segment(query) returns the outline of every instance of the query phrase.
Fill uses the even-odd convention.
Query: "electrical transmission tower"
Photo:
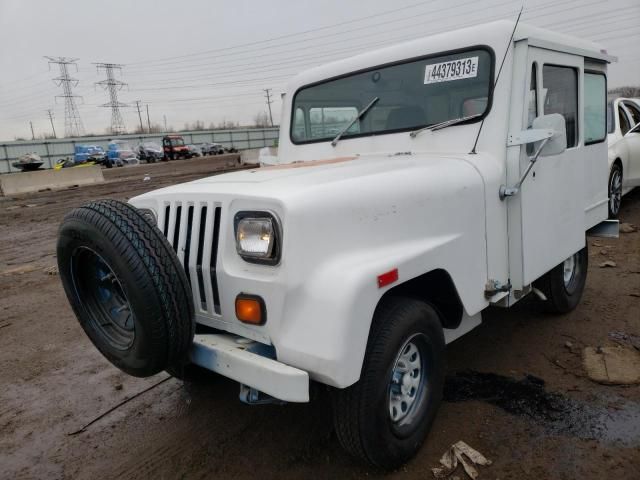
[[[122,134],[126,131],[123,119],[120,111],[120,107],[128,107],[129,105],[122,103],[118,101],[118,91],[128,84],[116,79],[114,72],[116,70],[121,70],[123,65],[108,63],[95,63],[99,73],[102,68],[105,71],[106,79],[95,83],[109,92],[110,102],[102,105],[102,107],[110,107],[112,112],[111,121],[111,132],[114,134]]]
[[[77,58],[57,57],[51,57],[47,56],[43,58],[49,59],[49,65],[54,64],[59,66],[60,72],[60,76],[53,79],[54,83],[63,88],[63,94],[55,97],[64,98],[65,104],[65,137],[76,136],[80,136],[84,135],[84,128],[75,101],[76,98],[83,98],[73,94],[73,88],[77,86],[79,82],[77,79],[71,77],[69,73],[69,65],[75,66],[77,71]]]

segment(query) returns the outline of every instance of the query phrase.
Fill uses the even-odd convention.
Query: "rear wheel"
[[[111,363],[131,375],[143,377],[153,375],[165,369],[178,367],[184,363],[193,338],[195,328],[193,303],[187,279],[175,253],[161,232],[155,227],[134,206],[112,200],[94,201],[70,212],[62,222],[58,238],[57,253],[60,276],[68,299],[82,327],[92,342]]]
[[[345,389],[334,391],[333,397],[335,430],[342,445],[351,454],[375,466],[386,469],[396,468],[411,458],[419,449],[429,430],[441,400],[444,380],[444,337],[439,317],[430,305],[411,298],[392,297],[385,300],[376,312],[368,343],[360,379],[357,383]]]
[[[615,162],[611,169],[608,186],[608,193],[609,199],[608,208],[609,218],[614,219],[618,217],[621,205],[622,195],[622,187],[623,175],[622,168],[619,163]]]
[[[544,303],[547,310],[553,313],[566,313],[574,309],[580,301],[586,282],[588,266],[588,250],[586,245],[585,247],[565,260],[563,263],[559,264],[537,281],[535,282],[535,286],[543,292],[547,299]]]

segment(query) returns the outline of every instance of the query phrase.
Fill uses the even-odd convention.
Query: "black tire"
[[[129,374],[140,377],[149,376],[184,363],[194,335],[195,326],[193,300],[185,273],[171,246],[159,230],[131,205],[113,200],[99,200],[87,204],[68,213],[60,226],[57,247],[57,256],[60,275],[67,297],[83,329],[100,352],[114,365]]]
[[[110,168],[109,169],[113,167],[112,163],[110,159],[107,159],[105,162],[105,163],[106,168]]]
[[[608,214],[610,219],[614,219],[618,218],[622,197],[622,189],[623,173],[621,165],[616,161],[612,166],[610,173],[608,184],[608,196],[609,200],[608,205]]]
[[[352,455],[376,467],[387,469],[394,469],[405,463],[417,452],[427,435],[441,402],[445,375],[444,336],[439,316],[431,306],[419,300],[401,297],[390,297],[382,302],[375,312],[359,381],[348,388],[332,391],[335,430],[342,446]],[[404,423],[392,421],[391,391],[393,387],[391,382],[401,351],[407,346],[409,341],[419,343],[418,351],[422,354],[417,358],[425,373],[416,390],[414,403],[407,408]],[[404,382],[404,374],[401,381],[393,384],[400,387]]]
[[[534,283],[534,286],[541,290],[547,298],[543,303],[547,312],[560,314],[566,313],[574,309],[579,303],[583,293],[586,282],[588,267],[588,248],[585,243],[585,247],[564,262],[555,267]],[[565,263],[571,260],[572,258],[575,266],[571,275],[565,278]]]

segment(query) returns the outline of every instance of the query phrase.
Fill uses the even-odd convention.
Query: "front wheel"
[[[614,163],[611,169],[608,186],[608,199],[609,197],[608,210],[609,218],[614,219],[618,217],[621,205],[623,173],[620,164]]]
[[[418,450],[426,437],[441,401],[444,381],[444,338],[440,320],[434,309],[426,303],[411,298],[393,297],[383,301],[375,312],[360,378],[357,383],[347,388],[333,391],[334,422],[337,435],[343,447],[351,454],[374,466],[386,469],[396,468],[410,459]]]
[[[543,292],[547,299],[544,303],[547,310],[553,313],[566,313],[574,309],[578,304],[581,298],[586,282],[588,266],[588,249],[585,243],[585,247],[562,262],[535,282],[535,286]]]

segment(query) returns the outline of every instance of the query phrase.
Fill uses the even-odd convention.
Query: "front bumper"
[[[307,372],[250,351],[254,343],[236,335],[226,334],[196,334],[190,353],[190,358],[193,363],[239,382],[283,401],[304,403],[309,401],[309,377]]]

